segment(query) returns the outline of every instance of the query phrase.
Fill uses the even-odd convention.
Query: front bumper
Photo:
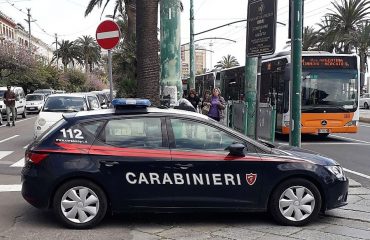
[[[41,110],[42,106],[32,105],[28,105],[30,106],[26,106],[26,111],[29,112],[39,112]]]
[[[326,209],[324,210],[329,210],[331,209],[340,207],[348,204],[347,200],[348,196],[349,181],[347,177],[345,180],[336,180],[332,183],[328,184],[326,192]]]

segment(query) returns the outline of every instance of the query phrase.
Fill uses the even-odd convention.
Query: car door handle
[[[100,161],[101,164],[103,164],[108,167],[113,167],[111,166],[117,165],[120,163],[116,161]]]
[[[184,170],[189,168],[194,166],[192,165],[194,164],[175,164],[175,166],[179,168]]]

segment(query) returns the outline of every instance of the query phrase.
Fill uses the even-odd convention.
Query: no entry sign
[[[108,20],[104,20],[106,21],[101,22],[98,27],[96,31],[96,39],[98,44],[104,49],[109,50],[115,47],[119,42],[120,36],[120,32],[119,27],[114,21]]]

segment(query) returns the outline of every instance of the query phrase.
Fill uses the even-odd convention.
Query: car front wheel
[[[23,112],[22,117],[25,118],[27,117],[26,107],[25,107]]]
[[[66,183],[59,187],[54,196],[53,205],[54,211],[58,219],[66,226],[70,228],[83,229],[91,228],[97,225],[105,216],[107,209],[107,199],[105,194],[101,188],[95,184],[87,180],[84,180],[73,180]]]
[[[317,217],[321,207],[322,201],[321,195],[317,187],[311,182],[305,179],[297,178],[287,180],[282,183],[276,188],[272,194],[270,199],[269,208],[270,212],[275,220],[279,223],[283,225],[300,226],[304,225],[310,222]]]
[[[367,109],[369,109],[369,106],[367,102],[364,103],[364,108]]]

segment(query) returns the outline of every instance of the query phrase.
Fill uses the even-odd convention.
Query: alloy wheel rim
[[[307,218],[311,215],[314,210],[315,206],[315,198],[311,191],[307,188],[302,186],[292,186],[285,190],[281,195],[279,201],[279,208],[282,215],[287,219],[291,221],[295,221],[296,222],[301,221]]]
[[[68,190],[63,196],[61,202],[61,209],[64,216],[70,221],[76,223],[85,223],[90,221],[95,218],[99,210],[99,200],[97,196],[94,191],[89,188],[81,186],[77,186]]]

